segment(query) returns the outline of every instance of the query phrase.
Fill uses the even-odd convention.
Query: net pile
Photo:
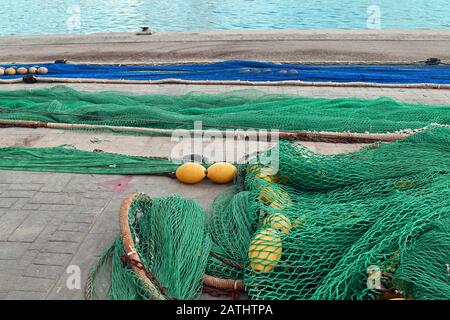
[[[450,84],[450,67],[446,65],[427,65],[423,64],[401,65],[311,65],[279,64],[266,62],[248,61],[224,61],[210,64],[194,64],[147,66],[66,64],[40,64],[41,67],[45,67],[49,70],[49,74],[37,75],[41,78],[88,79],[152,80],[177,79],[191,81],[236,81],[263,82],[291,81],[298,80],[308,82],[357,82],[387,84],[419,84],[423,83],[442,84]],[[0,79],[21,78],[22,74],[13,76],[0,76]],[[28,68],[36,65],[30,64],[20,65]],[[1,65],[6,68],[12,65]]]
[[[110,299],[129,300],[156,299],[160,298],[186,300],[198,298],[201,293],[202,281],[211,244],[211,238],[205,230],[206,226],[206,217],[203,209],[193,201],[174,195],[153,200],[142,194],[135,198],[128,212],[131,233],[135,243],[135,249],[139,254],[140,259],[150,280],[154,283],[155,287],[152,291],[132,269],[130,263],[124,263],[124,259],[127,255],[121,237],[118,238],[114,246],[112,257],[111,287],[108,293]]]
[[[280,146],[280,171],[274,176],[261,174],[259,169],[250,169],[245,183],[253,196],[252,211],[260,217],[260,226],[249,249],[249,258],[244,279],[250,297],[254,299],[374,299],[400,296],[417,299],[450,299],[450,280],[447,269],[450,257],[450,243],[448,235],[450,224],[450,148],[450,130],[446,128],[437,128],[412,136],[405,140],[364,149],[359,152],[329,156],[318,155],[301,146],[282,142]],[[374,270],[380,272],[379,285],[367,286],[368,279],[372,279]],[[284,185],[275,182],[285,180]]]
[[[302,145],[284,141],[279,143],[279,171],[253,164],[242,167],[233,192],[224,194],[216,199],[206,215],[194,202],[176,196],[150,201],[143,198],[132,206],[130,221],[139,244],[137,249],[145,263],[167,289],[170,296],[177,298],[196,298],[200,295],[202,275],[207,275],[223,279],[241,280],[250,299],[312,300],[333,299],[354,300],[402,298],[411,299],[450,299],[450,278],[449,274],[450,252],[450,128],[434,127],[400,141],[368,146],[358,152],[326,156],[313,153]],[[123,299],[152,299],[128,265],[124,267],[119,258],[125,253],[120,237],[116,243],[112,265],[110,298]],[[173,281],[172,274],[184,269],[188,264],[190,276],[179,276],[180,282]],[[181,282],[190,289],[181,295],[180,286]],[[135,218],[140,212],[141,216],[139,225]]]
[[[130,95],[108,92],[89,93],[76,91],[67,87],[59,86],[48,89],[34,90],[0,91],[0,120],[22,120],[61,123],[137,127],[161,129],[192,129],[195,121],[201,121],[204,129],[277,129],[281,131],[326,131],[341,132],[346,131],[362,133],[384,133],[425,127],[433,123],[450,125],[450,106],[417,105],[400,103],[388,98],[369,100],[346,98],[337,99],[307,98],[295,96],[271,94],[264,94],[258,91],[239,91],[226,94],[209,95],[192,93],[180,96],[154,95]]]

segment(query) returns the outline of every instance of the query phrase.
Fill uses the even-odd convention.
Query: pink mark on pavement
[[[99,186],[110,189],[114,192],[117,193],[123,193],[127,188],[130,183],[133,179],[133,177],[131,176],[127,176],[125,177],[113,180],[102,182],[95,183]]]

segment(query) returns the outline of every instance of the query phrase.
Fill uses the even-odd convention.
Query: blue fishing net
[[[225,61],[208,64],[194,64],[147,66],[76,64],[40,64],[39,66],[48,67],[49,73],[39,77],[66,78],[140,80],[151,80],[174,79],[197,81],[239,81],[262,82],[290,81],[294,80],[309,82],[357,82],[387,84],[417,84],[421,83],[436,84],[450,84],[450,65],[428,65],[422,64],[400,65],[308,65],[280,64],[264,62],[246,61]],[[0,76],[0,79],[7,79],[18,78],[23,75]],[[35,64],[19,65],[27,67],[35,66]],[[6,68],[12,65],[2,65]]]

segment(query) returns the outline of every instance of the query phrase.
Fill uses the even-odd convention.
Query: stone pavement
[[[66,271],[67,267],[73,265],[80,267],[83,287],[90,269],[100,254],[109,246],[119,233],[118,215],[120,202],[127,195],[136,191],[144,192],[153,197],[177,193],[197,201],[206,207],[214,197],[231,187],[214,185],[208,181],[192,186],[186,186],[169,177],[151,176],[133,176],[129,177],[119,176],[39,173],[0,171],[0,299],[83,299],[83,290],[69,290],[66,285],[69,275]]]

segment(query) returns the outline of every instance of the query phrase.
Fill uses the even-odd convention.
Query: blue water
[[[394,29],[450,29],[450,0],[272,0],[60,0],[2,0],[0,8],[0,35],[63,34],[81,34],[112,31],[136,31],[141,25],[147,25],[156,31],[168,31],[228,29],[365,29],[369,28]]]

